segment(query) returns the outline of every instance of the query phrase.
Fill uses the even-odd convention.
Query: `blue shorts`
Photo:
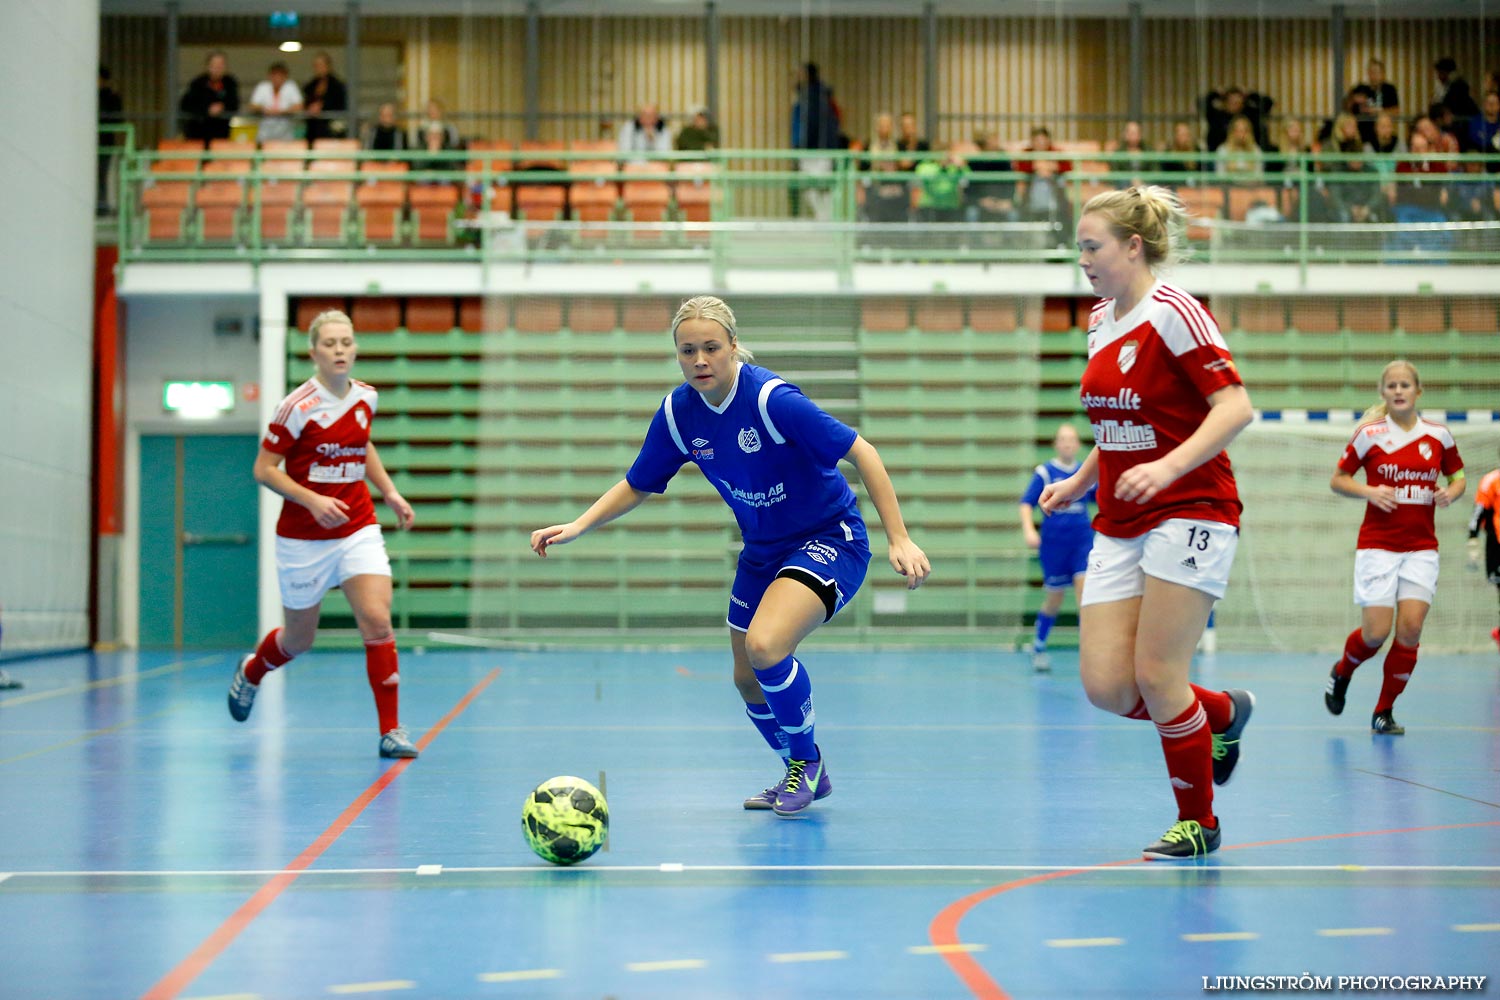
[[[1093,530],[1084,532],[1070,533],[1052,537],[1043,534],[1039,555],[1044,577],[1044,587],[1051,590],[1059,590],[1071,587],[1075,577],[1086,572],[1089,556],[1093,543]]]
[[[772,548],[747,545],[740,554],[727,616],[728,626],[746,633],[767,588],[781,575],[799,579],[824,598],[827,609],[824,621],[830,620],[857,592],[865,577],[871,555],[864,523],[855,517],[840,522],[830,531],[791,546]]]

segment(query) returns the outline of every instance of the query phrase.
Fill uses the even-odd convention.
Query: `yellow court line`
[[[561,978],[563,974],[560,969],[532,969],[501,972],[482,973],[477,976],[479,982],[495,983],[553,979]]]
[[[1465,924],[1453,925],[1452,930],[1459,932],[1500,932],[1500,923],[1477,923],[1475,924]]]
[[[670,971],[697,969],[706,967],[708,961],[700,959],[680,959],[649,962],[641,962],[627,963],[625,967],[629,972],[647,972]]]
[[[1186,933],[1181,935],[1182,941],[1193,942],[1251,941],[1259,939],[1260,935],[1254,932],[1218,932],[1216,933]]]
[[[12,707],[76,693],[82,693],[131,682],[155,678],[166,674],[180,672],[193,667],[221,661],[222,657],[215,655],[177,661],[142,672],[130,674],[2,699],[0,699],[0,708]]]
[[[820,951],[785,953],[772,953],[767,956],[769,961],[776,963],[789,963],[840,960],[849,958],[849,954],[845,951],[832,950],[828,951]]]
[[[1097,947],[1124,945],[1124,939],[1117,937],[1100,937],[1097,938],[1050,939],[1045,942],[1049,947],[1062,948]]]
[[[987,945],[978,943],[959,943],[955,944],[927,945],[911,946],[907,948],[908,953],[916,955],[923,955],[930,954],[941,955],[977,952],[981,952],[987,949]]]
[[[99,736],[110,734],[139,723],[147,721],[175,711],[178,706],[170,706],[156,712],[130,719],[110,727],[92,731],[62,742],[6,758],[0,758],[0,765],[18,762],[58,750],[81,744]]]
[[[412,989],[416,987],[416,982],[408,980],[391,980],[360,983],[355,983],[329,986],[326,992],[343,995],[380,992]]]
[[[1393,929],[1385,927],[1365,927],[1363,928],[1334,928],[1320,929],[1316,931],[1317,935],[1327,937],[1349,937],[1390,935],[1394,933]]]

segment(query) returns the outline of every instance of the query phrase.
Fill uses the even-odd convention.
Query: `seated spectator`
[[[1347,136],[1340,131],[1344,126],[1342,120],[1347,117],[1353,122],[1352,128],[1362,141],[1366,141],[1360,123],[1371,114],[1369,102],[1370,92],[1364,85],[1358,85],[1350,90],[1345,96],[1340,114],[1330,119],[1325,119],[1317,134],[1317,142],[1321,147],[1331,150],[1336,150]]]
[[[973,221],[995,223],[1015,222],[1018,217],[1016,205],[1016,182],[996,176],[1012,172],[1012,164],[1004,153],[997,132],[991,131],[975,138],[981,152],[969,159],[970,174],[966,191],[966,197]]]
[[[962,220],[964,191],[969,171],[957,143],[951,143],[942,159],[926,159],[916,166],[918,189],[918,213],[921,221],[936,223],[957,222]]]
[[[419,121],[415,140],[412,145],[421,154],[412,161],[413,170],[454,170],[464,166],[457,159],[441,155],[447,152],[464,148],[458,128],[444,118],[445,108],[441,101],[434,98],[427,101],[425,117]]]
[[[1433,180],[1434,175],[1446,174],[1449,170],[1449,163],[1430,159],[1431,147],[1426,133],[1414,129],[1408,139],[1411,154],[1415,158],[1398,164],[1395,191],[1395,221],[1399,223],[1439,222],[1446,221],[1445,209],[1448,199],[1447,185],[1440,180]]]
[[[1395,119],[1389,113],[1382,111],[1376,116],[1374,132],[1375,143],[1365,145],[1366,152],[1380,156],[1373,167],[1385,182],[1391,181],[1395,172],[1396,164],[1393,157],[1406,154],[1407,148],[1397,129]]]
[[[1162,172],[1195,174],[1205,169],[1206,160],[1203,147],[1197,140],[1192,123],[1184,120],[1180,120],[1173,123],[1171,142],[1165,152],[1172,155],[1161,163]]]
[[[1267,151],[1275,155],[1266,160],[1266,171],[1290,174],[1301,173],[1307,167],[1307,159],[1313,151],[1302,121],[1296,118],[1286,118],[1281,122],[1279,143]],[[1296,182],[1289,178],[1286,182],[1288,186],[1293,186]]]
[[[289,78],[289,70],[285,63],[278,61],[269,66],[268,78],[257,84],[250,99],[250,111],[261,116],[257,137],[259,141],[288,140],[296,137],[295,118],[303,109],[303,99],[301,91],[297,84]]]
[[[1441,104],[1458,120],[1465,121],[1478,115],[1479,108],[1472,95],[1467,81],[1459,74],[1456,62],[1452,56],[1443,56],[1433,64],[1433,69],[1438,81],[1438,87],[1434,99],[1434,104]]]
[[[864,214],[867,221],[878,223],[907,222],[910,205],[909,189],[905,181],[881,176],[897,173],[901,170],[898,160],[889,155],[898,152],[894,131],[892,114],[881,113],[876,116],[871,137],[864,144],[866,153],[887,155],[866,157],[861,163],[861,169],[871,176],[861,179],[865,190]]]
[[[628,154],[664,153],[672,151],[672,139],[656,105],[651,102],[640,106],[636,116],[622,125],[617,134],[619,152]]]
[[[1331,221],[1362,224],[1387,221],[1389,204],[1378,173],[1371,169],[1364,155],[1364,148],[1358,139],[1345,139],[1336,149],[1347,158],[1333,168],[1342,176],[1324,188],[1320,180],[1318,189],[1325,194],[1329,210],[1327,219],[1313,210],[1317,205],[1316,199],[1310,206],[1310,221]]]
[[[1247,116],[1239,115],[1232,121],[1228,136],[1216,151],[1217,173],[1241,182],[1258,183],[1262,180],[1264,153],[1256,142],[1252,125]]]
[[[1419,117],[1413,125],[1414,129],[1420,130],[1427,139],[1430,151],[1438,153],[1455,154],[1462,151],[1462,146],[1455,132],[1456,124],[1451,108],[1439,103],[1434,103],[1429,110],[1429,114]]]
[[[1500,153],[1500,94],[1489,92],[1484,95],[1481,114],[1470,120],[1466,146],[1469,151],[1485,154],[1493,154]],[[1500,165],[1491,164],[1490,170],[1500,169]]]
[[[346,134],[347,124],[343,116],[348,109],[347,89],[343,81],[333,74],[331,58],[327,52],[320,51],[314,57],[314,76],[303,86],[304,109],[307,117],[305,134],[309,141],[327,137],[341,137]]]
[[[1207,144],[1208,151],[1215,151],[1227,140],[1234,118],[1242,115],[1250,121],[1253,137],[1257,146],[1267,145],[1264,129],[1265,118],[1269,117],[1274,100],[1254,92],[1248,93],[1236,86],[1232,86],[1222,93],[1215,91],[1205,96],[1202,102],[1203,116],[1208,125]]]
[[[365,150],[382,151],[401,151],[413,148],[407,133],[400,125],[397,116],[397,106],[392,102],[384,102],[379,106],[377,121],[367,126],[362,145]]]
[[[230,137],[230,117],[238,111],[240,106],[237,79],[227,72],[227,58],[222,51],[214,51],[208,56],[204,72],[192,80],[179,103],[179,110],[184,116],[180,126],[186,138],[207,140]]]
[[[1043,221],[1051,223],[1054,233],[1048,245],[1064,246],[1070,244],[1073,227],[1073,211],[1066,187],[1066,178],[1072,169],[1071,161],[1064,159],[1017,157],[1016,169],[1029,177],[1018,186],[1018,202],[1022,219],[1029,221]],[[1025,151],[1029,153],[1055,153],[1048,128],[1038,126],[1032,129],[1031,139]]]
[[[707,107],[699,107],[695,111],[691,122],[680,130],[675,141],[675,148],[679,151],[710,151],[719,147],[719,132],[717,124],[711,122]]]
[[[1497,183],[1486,175],[1483,163],[1477,160],[1468,160],[1457,165],[1465,179],[1449,183],[1450,214],[1458,220],[1472,222],[1495,221],[1497,217],[1495,198]]]
[[[906,112],[901,115],[900,124],[900,135],[897,141],[897,150],[906,153],[918,153],[929,152],[931,148],[929,141],[919,136],[916,116],[910,112]],[[899,170],[907,172],[913,171],[920,160],[916,155],[899,160]]]
[[[1120,139],[1107,141],[1104,148],[1107,153],[1126,154],[1117,159],[1111,160],[1109,165],[1111,172],[1128,172],[1130,178],[1116,182],[1116,187],[1121,188],[1142,185],[1144,176],[1156,168],[1156,163],[1148,158],[1148,151],[1144,145],[1142,127],[1138,121],[1126,121]]]

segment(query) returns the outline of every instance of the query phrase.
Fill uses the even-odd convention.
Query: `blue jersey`
[[[1095,501],[1097,486],[1091,486],[1081,498],[1071,503],[1065,508],[1043,518],[1041,528],[1044,543],[1051,538],[1086,536],[1091,533],[1091,521],[1087,509],[1088,504]],[[1078,470],[1080,463],[1075,461],[1071,466],[1063,466],[1054,458],[1036,468],[1020,502],[1036,508],[1045,486],[1067,479]]]
[[[626,478],[632,489],[663,494],[670,479],[686,461],[695,463],[732,509],[747,547],[798,544],[841,520],[860,519],[855,495],[836,465],[856,441],[856,432],[815,405],[800,390],[762,367],[741,363],[729,394],[719,407],[710,406],[700,392],[685,382],[666,397],[654,416],[641,449]]]

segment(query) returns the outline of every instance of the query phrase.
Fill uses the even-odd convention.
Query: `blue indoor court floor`
[[[236,654],[106,654],[9,662],[26,689],[0,694],[0,996],[7,1000],[386,997],[745,998],[1000,998],[1205,997],[1218,976],[1500,976],[1500,657],[1425,656],[1396,712],[1409,734],[1374,737],[1366,727],[1381,675],[1377,660],[1356,675],[1344,716],[1328,717],[1320,699],[1328,657],[1224,654],[1197,667],[1201,683],[1252,688],[1259,699],[1237,774],[1217,797],[1225,848],[1199,864],[1139,863],[1139,852],[1176,818],[1158,741],[1149,725],[1107,716],[1085,703],[1069,653],[1054,652],[1054,673],[1034,676],[1022,655],[972,649],[855,651],[815,645],[806,650],[834,793],[801,822],[741,809],[740,800],[774,780],[779,766],[740,712],[724,651],[403,651],[403,721],[425,742],[422,759],[404,764],[377,759],[374,712],[359,652],[311,653],[267,681],[248,724],[231,722],[224,701]],[[604,786],[613,819],[607,849],[577,868],[553,868],[530,853],[519,830],[522,797],[543,778],[574,773]]]

